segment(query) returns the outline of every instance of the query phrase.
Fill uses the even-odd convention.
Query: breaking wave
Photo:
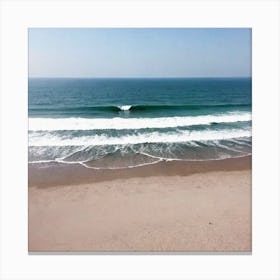
[[[173,117],[151,118],[99,118],[95,119],[85,118],[29,118],[29,130],[33,131],[44,130],[48,131],[69,130],[87,130],[110,129],[135,129],[152,128],[179,127],[195,125],[208,125],[214,123],[229,123],[251,121],[251,113],[243,113],[239,112],[235,113],[216,115],[195,116]]]

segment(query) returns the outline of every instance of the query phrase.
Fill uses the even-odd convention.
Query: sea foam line
[[[97,118],[93,119],[87,118],[29,118],[29,130],[34,131],[41,131],[43,130],[48,131],[71,130],[93,130],[116,129],[116,130],[123,129],[133,129],[156,128],[164,128],[179,127],[195,125],[208,125],[212,123],[229,123],[245,121],[251,121],[251,113],[243,113],[239,112],[230,114],[216,115],[193,116],[177,117],[146,118]]]
[[[109,145],[121,145],[145,143],[176,143],[194,141],[203,141],[227,139],[245,137],[251,137],[251,131],[247,130],[237,129],[232,130],[228,129],[223,130],[193,131],[194,132],[186,131],[179,131],[166,133],[156,132],[143,133],[143,134],[126,135],[119,137],[112,137],[105,134],[101,135],[83,136],[68,138],[50,133],[42,132],[44,133],[35,133],[29,135],[29,146],[79,146],[83,145],[88,146],[92,145],[96,146]]]
[[[48,161],[33,161],[29,162],[30,164],[47,163],[53,163],[74,164],[78,164],[85,167],[85,168],[99,170],[114,170],[140,167],[150,165],[156,164],[163,161],[169,162],[170,161],[194,162],[198,162],[205,161],[205,159],[189,159],[169,158],[159,158],[157,161],[144,163],[140,164],[130,165],[123,167],[105,167],[89,166],[86,161],[69,162],[65,161],[50,160]],[[216,161],[231,158],[242,158],[251,155],[251,153],[247,153],[243,155],[233,156],[225,155],[218,158],[210,158],[206,160],[208,161]]]

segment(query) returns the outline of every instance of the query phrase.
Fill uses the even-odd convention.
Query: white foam
[[[123,111],[127,111],[131,109],[132,106],[130,105],[124,105],[122,106],[118,106],[119,109]]]
[[[122,167],[114,166],[116,167],[100,167],[90,166],[88,165],[84,162],[80,162],[78,163],[85,167],[89,169],[95,169],[100,170],[105,169],[114,170],[132,168],[144,166],[155,164],[160,162],[164,160],[162,159],[158,159],[157,161],[144,163],[132,165],[130,165]]]
[[[113,129],[135,129],[152,128],[179,127],[195,125],[207,125],[213,123],[230,123],[242,121],[251,121],[251,113],[243,113],[239,112],[223,115],[212,115],[196,116],[174,117],[150,118],[99,118],[95,119],[83,118],[29,118],[29,130],[36,131],[47,130],[45,131],[64,130],[90,130]]]
[[[55,158],[54,160],[36,160],[32,161],[32,160],[28,162],[31,163],[48,163],[55,162]]]
[[[31,133],[29,136],[29,146],[70,146],[111,145],[124,145],[128,144],[151,143],[176,143],[194,141],[201,141],[216,140],[236,138],[245,137],[251,137],[251,131],[238,129],[233,130],[225,129],[217,131],[219,130],[196,131],[190,132],[185,130],[181,131],[163,133],[159,132],[139,133],[132,135],[126,135],[119,137],[111,137],[105,134],[101,135],[85,136],[70,138],[65,138],[65,136],[60,136],[49,133]]]

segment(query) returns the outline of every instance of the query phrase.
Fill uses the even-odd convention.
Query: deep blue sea
[[[165,160],[182,160],[186,161],[201,160],[211,160],[245,156],[251,154],[251,78],[173,78],[151,79],[111,79],[73,78],[29,78],[29,163],[36,163],[56,162],[70,164],[80,164],[88,168],[105,169],[132,167],[155,163]]]

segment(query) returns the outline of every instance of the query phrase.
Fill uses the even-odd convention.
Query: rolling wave
[[[151,118],[101,118],[97,119],[81,118],[29,118],[29,131],[41,131],[43,130],[48,131],[71,130],[85,130],[124,129],[132,129],[155,128],[164,128],[179,127],[197,125],[209,125],[213,123],[230,123],[247,121],[251,121],[251,113],[239,113],[224,114],[222,115],[209,115],[199,116],[173,117]]]
[[[118,109],[119,107],[122,111],[122,108],[126,107],[129,111],[146,111],[165,110],[184,110],[182,109],[189,110],[200,110],[211,108],[215,109],[216,108],[228,108],[243,107],[247,107],[251,105],[252,104],[216,104],[210,105],[204,104],[206,105],[135,105],[119,106]]]
[[[137,111],[147,111],[170,110],[199,110],[221,108],[232,108],[232,109],[236,108],[247,107],[251,106],[251,104],[240,104],[221,104],[189,105],[129,105],[131,104],[114,106],[115,105],[101,106],[83,106],[67,107],[45,108],[48,111],[72,112],[79,111],[83,111],[87,112],[96,111],[113,112],[128,111],[132,112]],[[28,110],[36,112],[44,110],[44,108],[31,108]]]

